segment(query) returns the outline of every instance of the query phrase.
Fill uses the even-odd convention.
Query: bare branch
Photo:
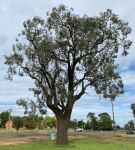
[[[84,82],[82,82],[82,88],[79,94],[73,96],[75,97],[73,98],[75,102],[76,101],[79,100],[81,97],[85,92],[87,87],[91,85],[91,83],[88,84],[84,86]]]

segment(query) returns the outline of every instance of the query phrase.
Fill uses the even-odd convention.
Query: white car
[[[84,130],[82,128],[78,128],[74,131],[78,132],[82,132]]]

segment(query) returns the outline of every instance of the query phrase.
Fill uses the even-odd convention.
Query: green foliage
[[[29,115],[27,116],[22,117],[16,116],[18,117],[12,117],[13,123],[13,127],[18,130],[20,129],[18,128],[25,127],[27,129],[33,129],[38,128],[39,129],[43,129],[43,117],[41,116],[33,115]]]
[[[19,106],[23,107],[25,109],[24,114],[32,115],[36,115],[37,110],[37,108],[42,115],[46,114],[47,110],[46,112],[46,106],[43,110],[43,105],[42,107],[43,103],[40,103],[40,105],[36,105],[36,103],[32,100],[28,99],[24,99],[20,98],[22,99],[17,100],[16,104]],[[30,90],[32,90],[31,88]]]
[[[105,130],[112,130],[112,121],[110,115],[109,117],[109,113],[108,115],[105,111],[105,113],[102,113],[98,115],[99,117],[99,128]]]
[[[43,125],[45,128],[50,127],[56,127],[56,118],[48,116],[46,116],[43,121]]]
[[[37,128],[39,129],[43,129],[44,127],[43,122],[44,124],[44,118],[42,116],[38,116],[37,121]]]
[[[81,98],[85,94],[86,90],[89,86],[94,87],[97,94],[101,94],[104,98],[108,98],[114,100],[119,94],[123,94],[123,84],[120,76],[117,70],[118,65],[115,61],[119,53],[119,49],[122,50],[122,55],[126,56],[132,43],[127,37],[131,33],[131,29],[128,24],[122,20],[109,9],[98,16],[97,17],[81,16],[74,14],[72,9],[68,9],[65,5],[59,5],[58,7],[54,7],[45,20],[39,17],[35,17],[24,22],[22,31],[19,35],[13,47],[11,55],[5,57],[6,59],[5,64],[8,65],[7,78],[12,80],[14,75],[24,76],[25,75],[30,77],[35,82],[35,88],[30,89],[33,91],[36,98],[32,103],[32,111],[38,108],[43,112],[46,108],[46,106],[53,111],[58,118],[62,120],[63,118],[68,121],[70,120],[72,110],[75,102]],[[22,103],[26,109],[25,103]],[[81,77],[77,75],[81,73]],[[68,143],[65,141],[61,143]]]
[[[5,111],[1,113],[0,116],[0,126],[1,128],[5,128],[7,126],[5,126],[7,122],[9,119],[10,113],[7,111]]]
[[[85,130],[90,130],[92,128],[89,122],[87,121],[85,125]]]
[[[82,120],[81,120],[77,122],[77,127],[82,128],[86,127],[85,126],[85,122]]]
[[[98,119],[95,115],[95,113],[89,112],[87,116],[88,124],[89,122],[90,129],[97,130],[99,128],[98,125],[99,127],[98,123]]]
[[[27,129],[35,129],[37,126],[38,121],[37,123],[38,120],[38,116],[34,116],[31,115],[23,117],[23,126]]]
[[[116,126],[117,131],[119,129],[121,129],[121,126],[117,125]]]
[[[135,103],[131,104],[132,113],[133,113],[135,119],[135,104],[133,104]]]
[[[114,100],[116,96],[123,93],[123,86],[121,78],[117,71],[117,65],[115,61],[118,55],[118,50],[123,49],[122,55],[127,55],[127,54],[132,42],[127,39],[128,35],[131,33],[131,29],[127,23],[120,19],[109,9],[105,12],[101,13],[98,17],[81,16],[74,14],[72,9],[68,9],[65,5],[59,5],[58,7],[54,7],[48,15],[47,19],[45,20],[39,17],[35,17],[24,22],[23,25],[23,29],[16,41],[13,47],[13,51],[11,55],[7,56],[5,62],[8,66],[8,79],[12,79],[15,74],[22,76],[26,75],[35,81],[35,88],[32,89],[37,98],[37,102],[35,102],[39,109],[44,108],[46,105],[56,113],[56,109],[64,115],[65,111],[72,111],[74,102],[81,98],[81,97],[85,92],[88,86],[93,86],[98,94],[102,94],[104,98],[109,98]],[[78,72],[82,74],[82,79],[77,76]],[[79,94],[75,94],[77,90]],[[70,105],[66,105],[69,101]],[[65,108],[70,106],[72,108]],[[71,114],[67,112],[66,114]]]
[[[21,117],[19,116],[14,116],[13,118],[12,116],[13,126],[16,130],[18,130],[23,127],[23,121]]]
[[[78,124],[77,120],[73,119],[75,120],[71,120],[69,123],[69,128],[70,128],[74,129],[77,128],[77,124]]]
[[[95,115],[95,113],[89,112],[87,116],[87,120],[88,120],[86,124],[86,127],[89,129],[98,130],[102,129],[103,130],[112,130],[112,122],[111,118],[108,113],[104,112],[106,113],[102,113],[98,115],[98,119]]]
[[[135,128],[133,120],[130,120],[126,125],[125,123],[124,129],[130,130],[128,129],[133,130],[135,129]]]
[[[135,104],[133,104],[135,103],[131,104],[131,109],[135,109]]]

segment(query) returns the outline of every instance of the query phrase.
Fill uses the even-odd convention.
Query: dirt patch
[[[50,138],[46,136],[21,136],[23,137],[19,137],[5,138],[0,138],[0,145],[14,145],[18,144],[31,142],[44,141]]]
[[[103,142],[107,143],[122,142],[135,142],[135,136],[129,136],[125,134],[122,135],[122,134],[118,136],[114,136],[114,134],[101,134],[97,132],[98,133],[70,133],[69,135],[69,139],[81,139],[85,138],[91,141],[98,142],[96,143],[100,142],[105,143]],[[34,135],[24,135],[13,137],[0,137],[0,145],[14,145],[24,143],[34,142],[50,140],[50,136],[48,132],[47,134],[34,133]]]
[[[0,138],[0,145],[13,145],[20,144],[23,143],[21,144],[26,143],[33,142],[44,141],[49,140],[49,136],[45,135],[46,136],[42,136],[36,135],[38,136],[23,136],[19,137],[5,138]],[[68,137],[71,139],[81,139],[85,137],[81,135],[79,136],[73,135]]]

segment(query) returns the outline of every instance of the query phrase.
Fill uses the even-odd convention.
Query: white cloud
[[[130,88],[135,86],[135,71],[128,71],[121,73],[121,75],[124,85],[130,87]]]

